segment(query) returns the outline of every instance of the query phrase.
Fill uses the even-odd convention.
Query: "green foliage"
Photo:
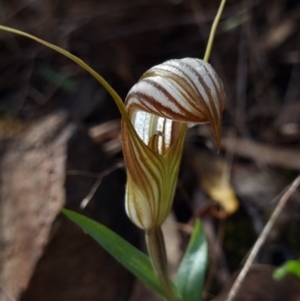
[[[66,209],[62,209],[62,212],[71,220],[79,226],[92,237],[108,252],[138,278],[160,295],[165,296],[162,290],[158,279],[152,267],[149,257],[137,249],[115,233],[103,225],[82,215]]]
[[[197,220],[189,243],[188,247],[180,265],[176,281],[176,285],[179,293],[182,297],[182,301],[201,301],[205,276],[206,267],[207,263],[207,244],[200,221]]]
[[[149,257],[137,249],[115,233],[103,225],[82,215],[66,209],[62,209],[62,212],[70,219],[96,240],[101,246],[138,278],[160,295],[166,298],[159,282],[159,280],[152,267]],[[199,220],[197,221],[186,252],[180,265],[176,281],[176,285],[178,289],[178,295],[182,296],[181,300],[186,301],[201,301],[207,261],[207,245],[201,225]]]
[[[280,280],[284,278],[288,275],[293,275],[299,278],[300,278],[300,260],[296,261],[297,260],[290,260],[292,261],[287,261],[284,265],[280,267],[275,270],[273,276],[276,280]]]

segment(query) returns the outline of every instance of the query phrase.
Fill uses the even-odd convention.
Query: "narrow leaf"
[[[91,236],[109,253],[138,278],[156,292],[164,297],[164,294],[159,283],[159,281],[152,267],[149,257],[137,249],[125,240],[115,233],[103,225],[82,215],[66,209],[62,209],[62,212]]]
[[[273,275],[274,279],[278,280],[282,280],[284,278],[288,275],[293,275],[299,278],[300,278],[300,259],[299,261],[293,260],[289,260],[291,261],[287,261],[284,265],[280,267],[275,270]]]
[[[202,228],[201,224],[199,220],[197,220],[189,243],[188,247],[180,265],[176,281],[176,285],[179,293],[182,297],[182,301],[201,301],[206,269],[207,261],[207,244]]]
[[[125,106],[122,100],[115,90],[110,86],[108,82],[93,69],[83,61],[79,58],[67,51],[59,47],[44,40],[34,36],[22,31],[12,28],[0,25],[0,30],[1,30],[22,36],[26,37],[39,43],[59,53],[72,60],[82,68],[92,75],[106,90],[110,94],[114,100],[122,116],[128,127],[132,128],[132,125],[128,117]]]

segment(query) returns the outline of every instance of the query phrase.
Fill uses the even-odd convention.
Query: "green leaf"
[[[206,269],[207,261],[207,244],[202,228],[201,224],[199,220],[197,220],[189,243],[188,247],[180,265],[177,276],[176,283],[177,288],[179,293],[182,297],[182,301],[201,301]]]
[[[287,261],[284,265],[276,269],[273,274],[274,279],[279,280],[283,279],[285,277],[290,274],[300,278],[300,261],[292,260],[291,261]]]
[[[159,280],[152,267],[149,257],[137,249],[125,240],[115,233],[103,225],[82,215],[66,209],[62,209],[62,211],[68,218],[74,222],[97,241],[103,248],[122,264],[138,278],[160,295],[165,296],[160,285]]]

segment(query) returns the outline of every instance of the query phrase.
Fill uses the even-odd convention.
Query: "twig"
[[[289,198],[296,190],[300,183],[300,173],[297,178],[293,182],[283,195],[277,205],[271,217],[261,233],[259,237],[253,247],[246,262],[234,283],[225,301],[233,301],[253,262],[259,250],[265,241],[272,228],[287,202]]]
[[[84,209],[88,204],[93,197],[100,185],[102,181],[103,177],[101,176],[99,176],[96,181],[93,185],[90,191],[86,197],[81,201],[80,205],[80,209]]]
[[[101,183],[103,178],[119,168],[123,167],[124,166],[123,162],[120,162],[111,167],[99,174],[98,174],[96,182],[95,182],[87,196],[81,201],[80,205],[80,209],[84,209],[88,204],[93,197],[99,187]]]
[[[80,206],[81,209],[84,209],[88,204],[96,192],[99,187],[101,183],[103,178],[111,173],[117,169],[120,168],[124,167],[124,162],[119,162],[117,163],[111,167],[100,173],[95,173],[86,171],[74,170],[69,170],[65,172],[66,175],[73,176],[79,176],[92,177],[96,178],[96,180],[86,197],[81,201]]]

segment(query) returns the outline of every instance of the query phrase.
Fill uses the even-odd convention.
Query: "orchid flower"
[[[219,150],[220,144],[222,112],[224,108],[225,95],[223,85],[213,68],[207,61],[209,56],[216,27],[226,0],[222,0],[220,7],[213,26],[204,60],[193,58],[170,60],[164,63],[153,67],[144,74],[139,81],[129,92],[124,104],[122,100],[112,87],[94,70],[84,62],[64,49],[24,32],[0,25],[0,29],[32,39],[62,54],[75,62],[92,75],[105,88],[115,101],[122,116],[122,145],[127,171],[127,178],[125,204],[127,214],[134,224],[145,231],[148,249],[152,264],[168,300],[172,301],[179,300],[168,276],[165,246],[161,229],[161,225],[166,219],[171,209],[177,181],[182,154],[184,141],[188,123],[211,123],[217,148]]]
[[[99,81],[115,100],[122,116],[122,142],[125,161],[127,169],[127,179],[125,203],[128,216],[137,226],[145,230],[157,228],[166,220],[171,208],[178,175],[187,123],[211,123],[218,151],[220,147],[221,122],[225,96],[223,85],[219,77],[208,62],[194,58],[171,60],[153,67],[144,74],[139,81],[129,92],[124,104],[122,100],[112,87],[93,69],[77,57],[57,46],[24,32],[0,25],[0,29],[30,38],[60,53],[74,61]]]
[[[225,95],[222,83],[210,64],[199,59],[191,58],[175,60],[170,60],[160,65],[155,66],[146,72],[137,84],[132,87],[125,101],[127,118],[122,120],[122,135],[123,151],[127,169],[126,206],[126,211],[130,219],[139,227],[147,231],[159,227],[166,219],[170,211],[176,186],[185,135],[188,123],[202,123],[211,122],[217,147],[220,148],[221,121]]]

